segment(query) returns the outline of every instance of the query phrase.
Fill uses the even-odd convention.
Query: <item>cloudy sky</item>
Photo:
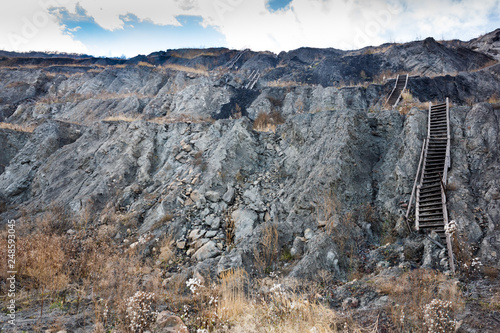
[[[238,49],[268,50],[276,53],[305,46],[316,47],[332,47],[342,49],[356,49],[369,45],[377,45],[387,42],[404,42],[423,39],[429,36],[439,39],[455,39],[468,40],[500,27],[500,0],[291,0],[16,0],[2,3],[0,14],[0,49],[19,51],[51,51],[85,53],[97,56],[132,57],[138,54],[148,54],[154,51],[187,47],[207,47],[220,46]]]

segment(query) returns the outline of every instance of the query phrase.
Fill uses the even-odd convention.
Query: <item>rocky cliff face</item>
[[[500,88],[500,66],[495,62],[496,33],[468,43],[439,43],[432,39],[400,45],[390,45],[349,52],[331,49],[301,49],[281,54],[238,52],[224,49],[167,51],[128,60],[98,59],[83,57],[23,57],[6,53],[0,61],[0,120],[20,126],[38,126],[32,133],[0,128],[0,197],[3,209],[1,223],[24,212],[34,218],[52,204],[66,208],[71,215],[80,216],[91,212],[91,224],[118,223],[117,241],[131,241],[143,235],[173,235],[180,255],[191,259],[194,266],[209,268],[213,274],[235,267],[253,268],[266,227],[276,226],[280,250],[291,252],[297,259],[289,270],[290,276],[305,277],[326,269],[344,280],[349,269],[345,244],[330,233],[350,222],[349,236],[356,240],[360,253],[390,236],[405,237],[404,203],[409,201],[427,122],[427,105],[422,102],[452,100],[452,167],[449,177],[449,218],[456,220],[461,233],[475,246],[484,262],[499,269],[500,202],[498,146],[500,142],[498,100]],[[410,72],[410,97],[396,110],[384,109],[384,102],[393,85],[396,72]],[[283,119],[272,124],[272,131],[264,131],[253,123],[260,115],[279,113]],[[146,257],[154,244],[152,240],[143,252]],[[249,89],[253,77],[258,77],[254,89]],[[110,221],[110,212],[122,219]]]

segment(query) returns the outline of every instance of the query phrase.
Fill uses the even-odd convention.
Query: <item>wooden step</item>
[[[419,213],[420,211],[420,209],[432,209],[429,207],[442,207],[442,203],[437,204],[439,205],[432,205],[428,204],[424,205],[419,208]]]
[[[436,179],[437,181],[441,180],[442,176],[441,173],[443,172],[434,172],[432,173],[426,173],[424,176],[424,181],[427,180]]]
[[[424,179],[422,183],[424,185],[439,184],[441,180],[440,178],[435,178],[433,179]],[[437,188],[437,185],[436,186]]]
[[[435,163],[439,164],[443,164],[445,161],[445,157],[438,157],[436,156],[431,159],[427,159],[426,161],[426,165]]]
[[[444,228],[444,221],[442,224],[438,223],[427,223],[419,221],[419,228],[425,229],[430,228]],[[444,230],[443,231],[444,233]]]
[[[442,216],[443,214],[443,208],[441,207],[437,208],[431,208],[419,209],[420,214],[424,214],[428,212],[439,212]]]
[[[434,187],[426,188],[423,190],[421,188],[420,193],[423,194],[435,192],[437,192],[441,193],[441,191],[440,187],[436,187],[438,186]]]
[[[442,205],[441,196],[437,197],[431,197],[422,199],[419,201],[421,205],[424,204],[436,204]]]
[[[432,197],[434,198],[424,199],[419,201],[420,203],[420,205],[432,205],[442,205],[441,197]]]
[[[424,203],[434,201],[441,201],[441,195],[440,193],[438,194],[433,194],[421,195],[420,199],[420,203]]]
[[[422,226],[426,225],[426,223],[429,227],[429,224],[434,224],[432,227],[439,227],[439,225],[435,225],[438,223],[441,223],[440,227],[444,227],[444,220],[442,216],[440,218],[424,219],[420,219],[419,217],[419,225]]]
[[[442,217],[443,215],[442,211],[440,212],[432,212],[432,213],[428,211],[426,212],[419,211],[420,213],[419,218],[425,219],[426,218],[436,217],[437,216]]]

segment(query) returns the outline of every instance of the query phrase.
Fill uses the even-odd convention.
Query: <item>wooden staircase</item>
[[[416,211],[416,230],[435,230],[444,240],[445,236],[444,228],[447,221],[446,206],[443,200],[444,189],[446,185],[447,172],[450,165],[449,104],[448,106],[448,99],[446,103],[430,106],[428,122],[428,135],[425,143],[426,144],[420,179],[420,183],[417,188]]]
[[[446,241],[451,271],[455,271],[452,247],[451,242],[450,235],[445,232],[448,225],[448,218],[446,193],[447,173],[451,165],[450,142],[449,103],[448,97],[444,103],[429,106],[428,125],[428,132],[427,137],[424,141],[417,173],[406,216],[407,220],[411,209],[411,204],[416,190],[415,227],[418,232],[420,230],[428,232],[435,231],[442,239]]]
[[[228,61],[225,65],[225,67],[229,69],[233,69],[233,68],[240,59],[244,54],[250,51],[249,49],[245,49],[238,52],[235,57]]]
[[[391,92],[385,104],[393,108],[398,104],[401,99],[402,95],[402,94],[406,89],[408,82],[408,74],[404,74],[406,75],[398,75],[396,81],[395,86]]]
[[[260,77],[260,70],[253,70],[250,74],[248,78],[248,82],[245,86],[245,89],[253,89]]]

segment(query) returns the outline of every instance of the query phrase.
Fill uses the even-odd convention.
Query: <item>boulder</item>
[[[179,317],[174,315],[168,311],[163,311],[158,314],[155,326],[153,331],[159,333],[189,333],[188,329],[183,322]]]
[[[220,201],[221,199],[220,193],[216,191],[207,191],[205,194],[205,198],[210,201],[215,203]]]
[[[209,241],[195,252],[193,256],[196,260],[201,261],[203,261],[207,259],[213,258],[220,254],[221,251],[219,249],[214,241]]]
[[[253,233],[253,230],[257,221],[258,217],[257,213],[255,211],[247,209],[240,209],[232,212],[232,217],[234,222],[235,234],[235,241],[240,241],[245,238],[249,236]]]

